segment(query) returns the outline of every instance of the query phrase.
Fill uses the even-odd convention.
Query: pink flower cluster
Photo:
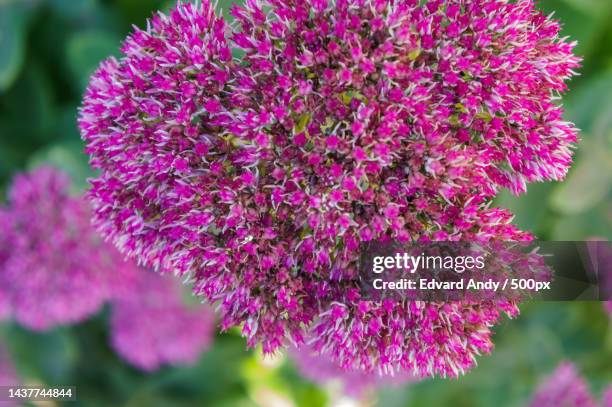
[[[595,401],[590,392],[588,385],[575,366],[568,361],[559,365],[555,371],[539,386],[532,398],[529,407],[556,407],[560,406],[569,407],[596,407],[600,405],[603,407],[612,407],[612,387],[605,391],[600,404]]]
[[[70,192],[70,180],[64,173],[49,167],[43,167],[16,177],[8,194],[8,206],[0,208],[0,312],[5,318],[10,316],[26,327],[36,330],[45,330],[58,325],[76,323],[96,313],[110,296],[114,283],[125,274],[133,273],[137,268],[131,262],[127,262],[110,244],[106,244],[91,225],[91,212],[89,203],[80,197],[72,196]]]
[[[195,362],[201,352],[210,344],[214,330],[212,311],[206,307],[188,307],[182,300],[182,292],[175,281],[141,269],[133,262],[124,260],[122,255],[110,244],[106,244],[91,225],[91,212],[89,203],[81,197],[71,195],[69,178],[61,171],[48,167],[43,167],[16,177],[9,193],[9,205],[0,209],[0,318],[4,319],[13,317],[24,326],[36,330],[46,330],[59,325],[76,323],[96,313],[107,300],[112,303],[112,344],[125,360],[145,370],[154,370],[167,363],[178,364]]]
[[[193,282],[195,292],[220,305],[223,328],[241,326],[250,346],[260,342],[268,353],[288,342],[299,343],[312,336],[313,348],[346,369],[391,373],[404,370],[420,376],[455,376],[473,366],[477,355],[492,350],[491,330],[502,314],[517,315],[516,303],[491,301],[479,303],[368,302],[359,298],[357,266],[360,244],[371,240],[525,240],[531,237],[510,224],[513,214],[490,205],[500,188],[524,193],[527,182],[562,179],[569,168],[577,130],[564,120],[557,99],[580,62],[572,53],[573,44],[559,37],[559,24],[535,9],[533,0],[335,0],[250,0],[232,10],[236,23],[229,29],[208,2],[180,3],[168,15],[156,14],[144,30],[136,29],[122,45],[123,58],[106,60],[91,79],[78,120],[93,167],[101,171],[90,191],[98,227],[123,252],[156,269],[173,269]]]
[[[142,271],[133,283],[130,292],[113,301],[111,320],[111,341],[118,354],[131,364],[145,371],[154,371],[167,364],[189,364],[197,361],[201,353],[211,344],[214,333],[214,317],[211,309],[199,305],[191,307],[184,303],[182,285],[172,277],[163,277],[152,272]]]

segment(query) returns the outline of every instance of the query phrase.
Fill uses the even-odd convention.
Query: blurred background
[[[522,406],[529,402],[536,386],[563,361],[572,361],[584,376],[596,398],[612,380],[612,330],[609,317],[599,303],[525,303],[517,320],[504,322],[496,328],[494,354],[479,358],[479,366],[461,378],[452,380],[438,379],[381,389],[358,400],[344,397],[334,381],[319,385],[301,377],[291,360],[283,355],[264,359],[257,349],[249,351],[236,331],[218,335],[194,366],[165,367],[147,374],[123,361],[108,345],[108,309],[82,323],[54,329],[44,333],[33,333],[13,323],[0,324],[0,336],[23,383],[77,386],[77,400],[69,405],[98,406],[324,406],[328,405],[435,406]],[[117,52],[121,41],[133,24],[142,26],[154,10],[165,9],[172,3],[155,0],[0,0],[0,202],[5,199],[6,188],[14,174],[48,162],[68,172],[79,189],[84,189],[90,172],[76,125],[76,110],[90,74],[102,59]],[[564,34],[580,42],[576,50],[585,60],[580,77],[573,80],[563,100],[568,118],[583,130],[573,169],[565,182],[530,185],[528,195],[517,198],[503,193],[496,204],[512,209],[518,226],[548,240],[582,240],[595,237],[612,238],[612,24],[612,0],[541,0],[540,7],[563,22]],[[227,14],[231,1],[221,0],[218,5]]]

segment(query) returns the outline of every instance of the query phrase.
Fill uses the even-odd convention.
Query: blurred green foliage
[[[47,161],[68,171],[82,190],[90,173],[76,126],[77,107],[89,76],[103,58],[115,54],[132,24],[142,26],[153,10],[167,8],[171,2],[159,0],[0,0],[0,197],[12,174]],[[37,335],[11,324],[0,327],[19,370],[27,382],[54,385],[76,385],[78,401],[70,405],[97,406],[243,406],[264,405],[274,398],[298,406],[324,406],[332,400],[328,392],[300,378],[289,362],[281,358],[272,364],[261,360],[256,351],[246,351],[244,342],[235,331],[217,337],[214,347],[193,367],[168,368],[146,375],[124,364],[108,346],[107,316],[107,312],[77,326],[58,329]],[[580,78],[573,80],[563,102],[567,109],[567,118],[582,128],[582,139],[572,171],[565,182],[531,185],[527,195],[517,198],[503,192],[496,203],[514,210],[517,224],[544,239],[578,240],[596,236],[611,238],[612,227],[612,24],[612,0],[541,0],[540,6],[564,22],[564,34],[579,41],[577,52],[585,58]],[[540,379],[563,360],[571,360],[581,368],[596,393],[612,380],[612,337],[608,319],[598,303],[535,303],[524,306],[518,320],[504,323],[496,331],[496,349],[491,356],[481,358],[479,367],[458,380],[431,380],[401,388],[382,390],[375,400],[383,406],[523,406]],[[232,1],[222,0],[219,5],[227,15]]]

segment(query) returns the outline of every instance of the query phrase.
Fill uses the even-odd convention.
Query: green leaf
[[[543,224],[547,209],[546,205],[542,205],[542,202],[546,202],[550,194],[552,187],[550,183],[535,183],[529,185],[526,195],[516,196],[505,190],[500,193],[496,199],[496,205],[510,210],[515,216],[514,223],[522,229],[531,231],[539,235],[539,231]]]
[[[582,151],[578,161],[572,169],[567,179],[557,187],[551,197],[551,206],[558,211],[565,214],[576,214],[584,212],[596,206],[609,196],[610,190],[612,183],[612,160],[610,152],[605,146],[597,146],[584,142],[582,146]]]
[[[294,134],[298,134],[306,130],[306,129],[310,122],[312,115],[311,113],[307,112],[308,113],[303,113],[299,118],[293,129],[294,133]]]
[[[48,0],[50,6],[54,11],[62,16],[62,17],[72,19],[84,19],[99,7],[99,0],[81,0],[77,1],[71,0]]]
[[[118,9],[127,21],[138,26],[141,26],[147,18],[151,17],[156,10],[166,11],[177,4],[177,1],[167,0],[113,0],[113,6]]]
[[[89,32],[77,32],[67,41],[66,48],[67,61],[70,70],[76,78],[76,83],[81,93],[86,88],[90,75],[94,73],[101,61],[113,55],[117,56],[119,52],[120,40],[118,36],[104,31],[91,31]]]
[[[75,192],[82,192],[87,186],[86,179],[94,174],[88,165],[87,156],[82,152],[83,147],[79,140],[58,143],[45,148],[33,154],[28,163],[28,167],[32,169],[45,164],[53,166],[66,172],[72,179]]]
[[[612,3],[608,1],[596,0],[563,0],[564,2],[596,19],[603,18],[606,14],[612,7]]]
[[[4,91],[12,85],[16,78],[23,64],[25,52],[25,20],[24,15],[15,4],[0,4],[0,92]]]
[[[542,0],[538,2],[538,8],[543,10],[547,14],[554,13],[554,18],[560,21],[562,26],[562,35],[568,36],[573,40],[578,40],[577,54],[584,55],[590,51],[596,44],[598,39],[597,36],[599,30],[607,25],[606,19],[602,18],[595,20],[590,12],[586,12],[581,8],[577,8],[575,4],[570,4],[570,2],[562,2],[558,0]],[[594,0],[602,3],[600,0]]]
[[[17,81],[0,99],[0,120],[10,128],[11,143],[19,144],[30,149],[39,143],[46,142],[51,138],[49,131],[54,119],[53,104],[53,96],[51,84],[51,79],[47,76],[48,72],[41,65],[34,62],[29,63],[20,75]]]
[[[60,327],[41,333],[35,333],[27,330],[15,324],[12,324],[5,329],[7,342],[15,363],[21,374],[27,378],[37,380],[47,384],[66,383],[78,355],[77,345],[69,327]]]
[[[5,142],[4,140],[0,140],[0,185],[8,181],[12,172],[19,166],[21,158],[23,159],[24,154],[15,146]],[[0,125],[0,134],[4,133],[4,126]],[[0,202],[4,199],[3,194],[0,193]],[[1,187],[0,191],[2,191]]]
[[[555,223],[551,236],[552,240],[584,240],[595,237],[599,237],[607,239],[612,239],[612,224],[610,218],[610,205],[605,202],[598,207],[579,214],[563,216]]]
[[[604,129],[609,129],[612,125],[612,92],[612,72],[607,72],[606,74],[593,78],[576,92],[570,94],[571,98],[568,105],[567,116],[583,132],[589,134],[598,135]]]

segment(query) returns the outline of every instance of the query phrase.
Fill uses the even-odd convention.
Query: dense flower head
[[[214,334],[214,315],[209,308],[201,305],[191,306],[184,302],[180,283],[167,276],[163,277],[153,272],[142,272],[134,282],[128,295],[117,297],[112,304],[111,327],[112,344],[120,356],[131,364],[145,371],[153,371],[164,365],[188,364],[195,363],[202,351],[208,348]]]
[[[591,395],[588,385],[575,366],[568,361],[559,365],[555,371],[538,387],[529,405],[531,407],[556,407],[560,406],[571,407],[595,407],[598,405]]]
[[[341,392],[355,399],[363,399],[367,398],[369,393],[380,387],[387,386],[398,386],[415,381],[415,378],[409,374],[405,374],[392,376],[382,376],[372,372],[356,371],[343,369],[329,359],[314,352],[313,349],[307,346],[303,346],[300,348],[291,348],[289,352],[290,357],[300,374],[312,381],[321,385],[334,385],[339,384]]]
[[[75,323],[95,313],[110,295],[111,282],[116,282],[124,273],[136,268],[131,262],[126,262],[112,245],[106,244],[91,225],[91,211],[89,201],[70,193],[70,181],[65,173],[50,167],[41,167],[31,172],[17,175],[8,193],[8,206],[0,208],[0,243],[0,285],[4,296],[0,302],[7,304],[8,312],[20,323],[34,330],[44,330],[60,324]]]
[[[137,30],[124,42],[122,59],[106,61],[91,79],[78,122],[94,167],[102,171],[90,189],[98,226],[122,250],[148,266],[175,271],[192,279],[195,291],[220,305],[223,328],[240,325],[251,346],[261,341],[266,352],[274,351],[288,341],[298,344],[308,339],[315,349],[346,369],[391,373],[404,369],[419,375],[456,375],[474,365],[476,355],[492,350],[491,330],[502,314],[517,315],[516,303],[491,301],[476,303],[371,302],[359,298],[357,266],[361,242],[376,240],[529,240],[531,236],[511,225],[512,213],[491,206],[491,200],[501,188],[523,193],[527,182],[562,179],[569,167],[577,130],[564,120],[556,99],[580,62],[572,53],[573,44],[559,38],[559,24],[537,11],[532,1],[380,0],[260,0],[232,9],[235,24],[227,30],[208,2],[178,5],[168,16],[157,14],[144,30]]]

